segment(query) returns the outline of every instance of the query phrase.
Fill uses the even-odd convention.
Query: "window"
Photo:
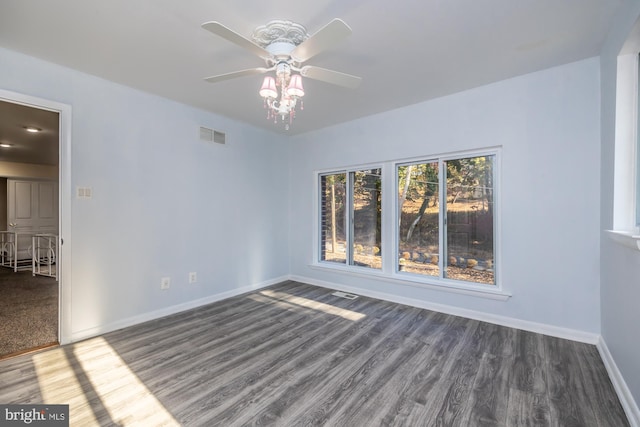
[[[472,283],[495,284],[494,213],[494,172],[495,154],[458,158],[445,158],[401,164],[397,165],[398,215],[397,237],[398,241],[398,270],[406,273]]]
[[[358,166],[318,173],[318,219],[316,234],[315,266],[322,268],[338,268],[353,274],[372,274],[390,281],[421,286],[447,286],[462,292],[495,296],[502,293],[496,275],[497,250],[496,227],[497,168],[499,149],[486,150],[402,161],[389,160],[383,166],[392,172],[383,174],[383,167]],[[387,191],[383,200],[383,187]]]
[[[380,168],[334,172],[320,175],[320,261],[377,269],[382,269],[381,254],[382,250],[381,233],[381,180],[382,176]]]
[[[613,239],[617,240],[626,236],[627,240],[619,240],[635,248],[639,248],[637,235],[640,230],[640,134],[640,121],[638,103],[640,86],[639,57],[638,52],[631,54],[620,55],[617,60],[616,109],[615,136],[614,195]]]

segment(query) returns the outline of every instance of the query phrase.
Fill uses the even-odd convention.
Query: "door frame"
[[[0,89],[0,101],[18,104],[38,109],[51,111],[59,113],[59,172],[58,176],[59,184],[59,234],[60,242],[58,258],[59,270],[58,293],[59,297],[58,318],[58,340],[61,345],[70,343],[72,334],[71,315],[71,245],[72,241],[71,234],[71,203],[72,199],[71,184],[71,126],[72,110],[71,105],[15,92]]]

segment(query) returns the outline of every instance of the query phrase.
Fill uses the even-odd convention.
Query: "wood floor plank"
[[[436,313],[417,309],[407,320],[407,324],[400,329],[400,333],[394,334],[391,339],[380,342],[373,352],[367,354],[362,358],[358,368],[349,376],[342,378],[337,387],[328,388],[323,396],[316,394],[314,400],[307,405],[298,407],[295,411],[290,411],[292,416],[307,425],[352,425],[356,422],[367,423],[368,420],[378,420],[382,417],[378,413],[384,412],[389,400],[378,396],[382,390],[395,396],[410,377],[411,372],[407,368],[414,365],[414,361],[425,344],[414,337],[423,334],[424,330],[431,327],[429,319]],[[403,371],[399,371],[399,367],[405,367]]]
[[[292,331],[287,322],[298,323],[305,313],[279,309],[275,311],[271,310],[272,305],[267,305],[264,310],[259,311],[256,318],[250,312],[246,315],[242,322],[234,321],[221,325],[212,322],[207,330],[203,331],[196,329],[177,339],[172,335],[168,337],[159,345],[159,351],[154,352],[153,364],[146,363],[147,358],[125,358],[140,376],[152,386],[165,387],[168,382],[174,383],[178,382],[184,377],[191,377],[193,365],[219,366],[231,360],[239,361],[236,357],[239,353],[246,357],[248,351],[258,352],[266,345],[274,345],[272,339]],[[161,372],[158,376],[158,368],[168,368]],[[163,347],[171,349],[167,352],[162,351]],[[316,318],[312,321],[322,323],[320,319]],[[120,351],[119,346],[115,347]]]
[[[544,363],[545,357],[544,348],[543,335],[521,330],[517,335],[516,339],[514,343],[515,346],[513,358],[513,377],[514,387],[521,391],[536,394],[542,394],[546,393],[546,367]]]
[[[349,300],[331,295],[331,290],[289,281],[271,287],[69,345],[0,361],[0,403],[69,403],[72,425],[90,426],[133,425],[206,426],[212,425],[341,426],[561,426],[565,425],[628,426],[627,420],[595,347],[495,325],[365,297]]]
[[[461,424],[469,426],[497,427],[506,425],[507,419],[507,407],[508,401],[504,397],[509,395],[510,370],[504,356],[499,356],[489,353],[484,353],[478,371],[475,381],[472,387],[471,395],[461,418]]]
[[[266,412],[269,417],[281,417],[281,408],[297,404],[301,399],[305,397],[314,401],[321,395],[332,388],[336,379],[342,378],[357,369],[358,359],[362,354],[366,354],[379,342],[385,339],[402,328],[404,319],[407,315],[406,309],[391,305],[388,310],[378,317],[372,317],[354,337],[346,335],[321,344],[328,345],[328,351],[324,358],[319,360],[315,363],[307,366],[306,371],[299,363],[296,367],[298,380],[287,386],[277,389],[278,393],[271,400],[275,402],[275,406],[259,405],[257,419],[259,419],[262,412]],[[233,407],[227,410],[230,415],[239,414],[238,425],[245,423],[249,417],[241,401]],[[302,360],[308,361],[309,353]],[[213,422],[224,420],[215,418]],[[259,392],[259,388],[253,392]]]
[[[494,426],[505,425],[507,414],[507,401],[503,397],[509,393],[510,372],[507,361],[514,354],[512,346],[514,334],[512,329],[492,324],[481,322],[474,336],[475,347],[461,350],[472,355],[478,360],[477,367],[477,373],[474,383],[470,386],[471,390],[467,404],[463,407],[462,423],[471,426]]]
[[[578,367],[582,373],[582,386],[585,392],[587,400],[585,403],[592,411],[598,426],[607,427],[627,427],[629,424],[619,400],[616,395],[613,385],[608,377],[606,369],[597,349],[594,345],[587,344],[570,341],[568,351],[576,355],[576,362]]]
[[[547,394],[537,394],[530,392],[520,390],[512,387],[507,395],[507,426],[514,427],[534,427],[559,426],[563,425],[557,420],[552,420],[549,405]]]
[[[459,418],[463,405],[466,403],[470,389],[477,371],[479,348],[481,344],[477,339],[478,321],[460,318],[461,328],[457,339],[451,353],[441,361],[440,366],[439,379],[434,388],[427,391],[424,386],[418,391],[418,396],[426,396],[420,403],[424,402],[424,406],[413,413],[408,419],[409,423],[417,423],[421,425],[438,425],[442,426],[459,425]]]
[[[250,369],[249,373],[258,371],[260,373],[258,382],[254,375],[240,376],[232,371],[229,377],[229,383],[224,383],[224,378],[218,377],[216,381],[217,389],[210,389],[208,393],[200,396],[200,402],[205,402],[209,405],[218,405],[217,399],[222,395],[233,395],[234,399],[223,402],[228,406],[237,401],[242,397],[250,400],[252,395],[260,394],[256,389],[269,379],[271,384],[275,381],[286,383],[290,376],[290,365],[298,360],[296,356],[307,349],[312,353],[305,359],[306,363],[326,357],[328,352],[323,348],[328,340],[336,340],[340,343],[355,336],[360,332],[360,326],[354,324],[339,317],[317,314],[310,317],[315,322],[309,329],[322,331],[321,333],[307,334],[301,333],[294,335],[301,340],[307,339],[291,348],[282,348],[290,344],[286,340],[282,342],[282,346],[272,342],[269,351],[256,353],[254,358],[246,360],[246,364]],[[300,324],[301,320],[297,319],[290,324],[283,325],[285,330],[296,326],[303,327],[308,327]],[[360,304],[364,307],[372,302],[363,300]],[[328,327],[319,329],[320,324]],[[284,352],[287,357],[281,357]],[[298,365],[298,370],[304,367]],[[245,404],[241,402],[240,407]]]
[[[461,423],[461,418],[468,401],[479,368],[480,362],[483,352],[484,337],[486,324],[482,324],[476,321],[470,321],[469,328],[473,333],[468,341],[463,340],[462,345],[458,349],[458,354],[453,365],[447,373],[447,378],[450,383],[450,385],[446,392],[442,407],[440,409],[435,419],[436,425],[457,425]]]
[[[491,324],[485,324],[488,325],[485,340],[485,353],[501,357],[509,358],[513,356],[516,348],[515,340],[519,330],[499,325]]]
[[[436,392],[442,384],[446,384],[446,379],[442,374],[442,370],[449,362],[448,356],[454,353],[453,349],[459,344],[459,340],[466,332],[466,319],[437,314],[429,318],[432,324],[444,326],[443,333],[433,333],[438,331],[437,327],[430,329],[427,336],[419,337],[418,341],[422,343],[422,353],[418,359],[419,363],[415,365],[392,400],[383,407],[377,416],[385,424],[408,425],[426,425],[426,420],[423,412],[426,408],[427,414],[434,414],[442,405],[444,394]]]
[[[549,425],[550,419],[550,407],[547,386],[547,368],[545,362],[545,357],[543,335],[525,331],[518,331],[514,340],[514,350],[509,362],[511,366],[511,390],[509,395],[507,420],[510,425],[523,425],[542,426]]]
[[[547,356],[548,382],[548,394],[551,405],[552,417],[557,419],[561,425],[574,427],[590,425],[597,425],[593,412],[588,403],[584,388],[584,380],[577,356],[569,341],[551,337],[544,337],[545,347]]]

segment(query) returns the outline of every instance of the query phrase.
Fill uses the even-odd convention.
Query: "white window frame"
[[[401,285],[466,295],[502,301],[508,300],[512,295],[502,287],[501,261],[501,223],[500,219],[501,205],[501,147],[486,147],[488,148],[390,160],[378,163],[353,165],[317,170],[313,172],[314,185],[313,204],[314,214],[312,232],[313,254],[309,267],[324,272],[332,272],[379,281],[386,285]],[[435,159],[452,159],[478,156],[495,155],[494,170],[494,242],[495,284],[491,285],[436,278],[425,276],[403,274],[397,271],[398,238],[397,233],[398,211],[396,165]],[[344,173],[381,167],[382,181],[381,244],[382,270],[321,260],[321,230],[320,177],[327,174]]]
[[[439,205],[440,209],[446,209],[446,189],[442,192],[442,186],[446,186],[445,178],[446,174],[444,162],[465,158],[488,156],[494,156],[493,170],[494,174],[493,180],[494,184],[493,194],[494,202],[493,222],[494,236],[494,284],[476,283],[445,278],[443,274],[444,270],[444,260],[446,247],[445,222],[445,214],[439,213],[439,258],[438,265],[440,276],[421,275],[400,271],[397,261],[399,250],[399,234],[397,226],[399,222],[399,200],[395,197],[394,242],[394,252],[396,260],[393,273],[394,277],[401,279],[439,286],[452,287],[463,289],[478,289],[502,291],[500,269],[501,263],[499,245],[499,231],[500,223],[499,219],[500,179],[500,148],[492,148],[484,150],[450,153],[434,156],[428,156],[393,162],[394,178],[394,194],[399,194],[398,179],[397,180],[398,167],[418,163],[431,163],[438,162]]]
[[[315,199],[314,240],[314,265],[323,266],[329,268],[367,272],[374,274],[378,274],[385,269],[384,242],[385,232],[384,228],[385,218],[384,199],[386,196],[384,186],[385,169],[383,165],[379,164],[370,164],[331,169],[315,172]],[[370,169],[381,169],[381,189],[382,197],[381,224],[381,250],[380,254],[382,265],[381,269],[363,266],[353,265],[353,237],[354,231],[353,214],[351,211],[353,207],[353,185],[351,173]],[[329,261],[321,260],[322,248],[322,241],[320,237],[321,229],[322,207],[319,200],[321,195],[321,177],[329,175],[342,174],[343,172],[346,176],[345,184],[346,186],[346,197],[348,208],[347,212],[345,236],[347,243],[345,246],[345,263],[341,263]]]
[[[640,201],[637,196],[640,192],[640,171],[639,132],[640,120],[638,102],[640,95],[640,40],[636,41],[630,39],[627,43],[636,47],[626,49],[630,53],[622,53],[617,59],[616,100],[614,175],[613,214],[613,229],[608,231],[611,238],[620,243],[629,247],[640,250]]]

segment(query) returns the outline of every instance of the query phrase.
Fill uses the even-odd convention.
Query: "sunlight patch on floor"
[[[124,426],[132,425],[175,426],[180,425],[131,370],[112,347],[102,338],[95,338],[95,345],[88,349],[79,346],[74,349],[74,354],[81,364],[95,391],[110,415],[112,420]]]
[[[365,314],[342,308],[316,301],[306,298],[293,295],[283,292],[279,292],[267,289],[259,292],[262,295],[290,303],[298,306],[307,308],[342,317],[349,320],[356,321],[363,319],[366,315]]]
[[[46,352],[35,354],[32,359],[36,372],[39,386],[43,401],[40,403],[47,404],[68,404],[70,411],[70,419],[75,422],[81,419],[85,425],[99,425],[91,410],[82,388],[62,348],[57,348]],[[82,417],[77,416],[82,413]]]
[[[109,425],[134,426],[175,426],[180,425],[166,408],[160,403],[149,389],[145,386],[104,338],[100,337],[76,344],[66,350],[62,348],[36,355],[33,359],[42,395],[45,403],[70,405],[70,420],[73,425],[103,425],[107,413]]]
[[[300,311],[304,311],[302,307],[270,297],[263,295],[251,294],[246,297],[254,301],[282,308],[287,310]]]

